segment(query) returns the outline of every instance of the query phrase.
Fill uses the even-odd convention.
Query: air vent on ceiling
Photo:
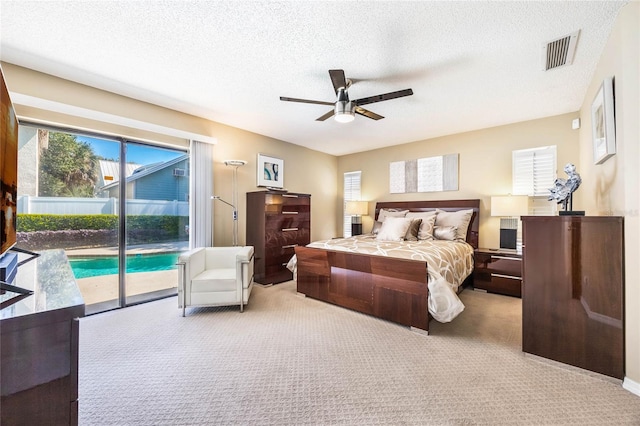
[[[543,47],[543,70],[548,70],[572,64],[579,34],[579,30],[570,34],[549,42]]]

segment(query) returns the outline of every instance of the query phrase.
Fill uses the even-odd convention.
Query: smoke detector
[[[571,65],[573,61],[577,43],[580,30],[577,31],[557,39],[550,41],[543,46],[542,58],[543,62],[543,70],[545,71],[564,66]]]

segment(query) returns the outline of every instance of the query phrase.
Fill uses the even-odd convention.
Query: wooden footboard
[[[297,265],[297,291],[310,297],[398,323],[428,331],[429,316],[427,306],[428,289],[427,284],[427,265],[425,261],[409,260],[304,247],[296,247]]]

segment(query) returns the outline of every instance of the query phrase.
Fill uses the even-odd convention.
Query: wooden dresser
[[[41,251],[41,256],[19,267],[15,285],[35,292],[19,300],[10,292],[0,295],[2,306],[0,310],[1,397],[0,404],[0,425],[78,425],[78,366],[79,318],[84,316],[84,302],[63,249]]]
[[[623,217],[550,216],[523,216],[523,291],[522,295],[523,321],[523,351],[620,379],[624,378],[624,268]]]
[[[293,278],[292,273],[286,268],[286,264],[295,253],[294,247],[310,244],[310,194],[289,193],[270,191],[247,192],[246,233],[246,244],[254,247],[255,251],[254,280],[262,284],[272,284],[287,281]]]

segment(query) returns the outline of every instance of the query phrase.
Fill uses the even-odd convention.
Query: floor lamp
[[[214,200],[218,200],[232,207],[233,211],[233,246],[238,246],[238,212],[237,208],[238,204],[237,185],[237,172],[238,168],[248,163],[247,161],[241,160],[225,160],[224,163],[225,165],[234,167],[233,171],[232,190],[232,201],[228,202],[224,200],[220,197],[215,195],[211,197]]]

